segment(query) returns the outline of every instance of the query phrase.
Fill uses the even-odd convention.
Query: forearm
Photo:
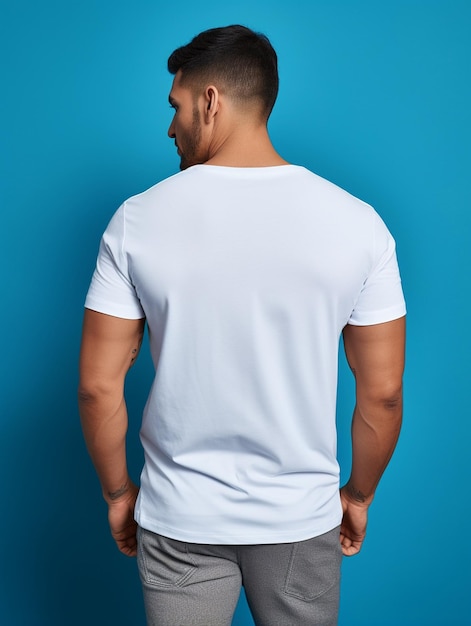
[[[370,503],[373,498],[377,485],[394,451],[400,432],[402,417],[402,398],[399,394],[393,401],[383,402],[359,402],[355,408],[352,424],[352,466],[351,475],[346,487],[349,496],[357,502]]]
[[[126,458],[126,435],[128,423],[126,405],[122,394],[90,394],[82,390],[79,394],[79,407],[83,432],[89,454],[97,472],[102,488],[104,498],[109,502],[114,500],[124,494],[127,490],[129,481]]]

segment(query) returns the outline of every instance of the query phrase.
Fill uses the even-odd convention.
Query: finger
[[[137,547],[136,543],[132,544],[125,543],[121,542],[116,542],[117,544],[118,549],[125,555],[129,557],[135,557],[137,554]]]
[[[354,556],[360,552],[360,548],[354,545],[346,546],[342,545],[342,552],[344,556],[349,557]]]
[[[344,534],[341,534],[341,547],[343,555],[348,557],[353,556],[359,553],[362,546],[363,540],[356,540]]]
[[[362,547],[363,541],[359,541],[351,540],[348,545],[342,546],[345,547],[345,555],[348,556],[353,556],[359,553]]]

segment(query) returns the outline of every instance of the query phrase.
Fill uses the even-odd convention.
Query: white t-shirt
[[[335,421],[338,343],[345,324],[368,325],[390,321],[406,314],[393,239],[374,209],[302,167],[292,165],[261,168],[237,168],[197,165],[173,176],[125,202],[115,214],[103,236],[96,269],[86,300],[86,307],[110,315],[131,319],[146,317],[156,375],[144,412],[141,437],[146,457],[135,517],[145,529],[182,541],[219,544],[291,543],[319,535],[338,525],[341,519]]]

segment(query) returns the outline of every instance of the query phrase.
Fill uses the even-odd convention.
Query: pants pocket
[[[138,527],[138,552],[137,557],[139,572],[142,580],[148,584],[163,587],[183,587],[196,570],[197,566],[188,551],[186,543],[175,540],[154,533]]]
[[[340,582],[340,567],[342,555],[339,537],[339,527],[320,536],[293,544],[284,588],[286,594],[302,600],[310,601],[320,597]]]

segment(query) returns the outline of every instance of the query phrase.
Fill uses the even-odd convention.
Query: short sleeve
[[[102,313],[128,319],[139,319],[146,317],[144,313],[129,275],[127,257],[125,250],[125,205],[122,205],[112,218],[101,240],[96,266],[85,301],[85,307]]]
[[[374,242],[374,261],[373,266],[364,283],[348,323],[354,325],[371,325],[391,321],[405,315],[406,309],[397,259],[395,241],[380,217],[375,213]]]

